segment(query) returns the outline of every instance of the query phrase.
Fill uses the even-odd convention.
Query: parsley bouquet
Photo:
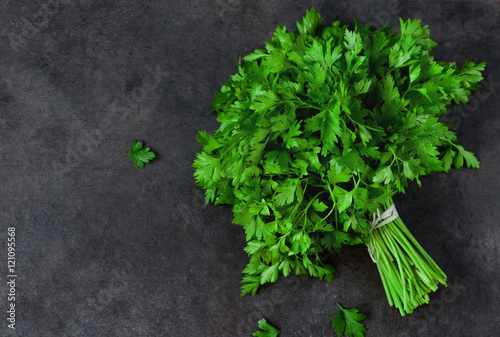
[[[439,284],[446,284],[446,276],[410,233],[397,213],[392,197],[397,193],[404,193],[408,182],[436,172],[447,172],[452,166],[478,168],[479,163],[472,153],[455,143],[457,136],[438,120],[450,104],[466,103],[471,92],[478,87],[485,64],[465,63],[461,68],[454,63],[436,61],[428,54],[436,44],[430,37],[428,27],[422,26],[420,20],[401,20],[401,34],[393,33],[390,25],[376,30],[357,21],[352,29],[336,21],[325,27],[318,12],[311,8],[293,33],[279,26],[271,40],[238,63],[238,70],[216,94],[213,105],[221,127],[212,135],[202,130],[196,139],[204,147],[194,163],[196,182],[205,189],[207,202],[233,205],[234,223],[244,227],[250,260],[244,271],[242,294],[255,294],[261,285],[276,281],[280,275],[305,274],[332,282],[336,268],[325,261],[325,253],[332,250],[339,252],[343,245],[365,244],[379,271],[389,304],[397,307],[403,316],[429,300],[428,293],[436,290]]]

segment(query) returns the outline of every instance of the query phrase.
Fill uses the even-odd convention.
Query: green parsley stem
[[[437,290],[439,284],[446,285],[446,275],[429,256],[413,236],[398,215],[396,219],[381,227],[376,228],[369,233],[372,237],[371,243],[374,247],[368,246],[375,254],[377,267],[390,305],[398,308],[402,316],[410,313],[420,305],[429,302],[428,292]],[[394,203],[390,197],[384,207],[388,208]]]

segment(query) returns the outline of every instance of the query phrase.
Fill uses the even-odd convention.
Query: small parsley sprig
[[[258,325],[261,330],[264,330],[262,331],[257,331],[252,334],[252,336],[257,337],[276,337],[280,334],[280,330],[274,327],[268,323],[266,319],[263,318],[258,321]]]
[[[412,236],[398,215],[379,228],[373,219],[373,213],[382,213],[393,206],[393,195],[404,192],[411,180],[421,185],[421,177],[463,166],[478,168],[479,162],[472,153],[456,143],[458,136],[439,120],[449,105],[467,103],[471,92],[479,87],[485,65],[467,62],[461,67],[452,62],[437,61],[429,54],[437,44],[432,40],[427,26],[422,26],[420,20],[400,20],[400,34],[394,33],[389,25],[376,30],[355,20],[353,28],[342,24],[338,21],[324,26],[319,14],[312,8],[292,33],[279,25],[270,41],[265,42],[265,46],[244,57],[237,70],[216,94],[213,104],[220,126],[213,135],[201,130],[197,139],[203,148],[194,162],[196,182],[205,189],[207,202],[233,205],[234,223],[243,227],[248,245],[244,248],[251,259],[243,272],[242,295],[255,295],[260,286],[276,281],[280,275],[305,274],[332,282],[336,268],[324,258],[331,251],[339,252],[343,245],[366,244],[377,266],[390,304],[396,306],[402,315],[410,313],[418,306],[429,301],[428,293],[436,290],[439,284],[446,284],[446,276]]]
[[[338,314],[332,319],[332,326],[339,337],[341,337],[345,334],[351,337],[364,337],[364,333],[366,329],[363,323],[360,322],[365,319],[366,319],[366,315],[362,314],[356,309],[345,309],[338,303],[339,310]]]
[[[131,157],[134,163],[137,168],[142,168],[146,165],[144,164],[149,162],[156,157],[155,153],[151,151],[149,147],[147,148],[142,149],[143,145],[143,143],[139,141],[134,141],[131,147],[131,151],[129,153],[125,153],[125,155]]]

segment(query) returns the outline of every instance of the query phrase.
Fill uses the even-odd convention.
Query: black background
[[[366,313],[367,336],[497,336],[500,327],[499,250],[499,177],[500,3],[487,2],[429,1],[241,1],[237,0],[193,1],[96,1],[87,0],[3,1],[0,5],[0,255],[0,336],[250,336],[257,328],[257,320],[264,317],[282,330],[281,336],[334,336],[331,319],[337,312],[336,301]],[[280,278],[275,284],[262,287],[256,297],[239,297],[241,273],[247,262],[243,229],[233,224],[231,207],[205,205],[203,191],[194,184],[192,163],[198,150],[196,135],[199,130],[215,131],[218,126],[214,115],[208,114],[215,91],[236,71],[236,61],[268,40],[278,24],[292,29],[312,5],[318,10],[327,24],[339,18],[343,24],[352,24],[354,18],[377,27],[387,24],[399,25],[398,18],[421,18],[439,44],[433,53],[437,60],[487,62],[484,82],[468,106],[452,107],[444,120],[453,123],[461,145],[477,154],[482,165],[480,170],[460,169],[423,178],[421,189],[414,184],[396,200],[399,213],[416,238],[448,275],[449,287],[431,295],[431,303],[402,318],[396,309],[388,306],[378,272],[362,245],[343,249],[335,261],[338,272],[333,284],[307,277]],[[7,227],[16,227],[17,250],[16,331],[7,328],[7,270]],[[134,140],[143,140],[159,157],[142,169],[137,169],[125,154]]]

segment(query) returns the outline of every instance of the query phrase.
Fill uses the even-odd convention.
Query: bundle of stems
[[[444,273],[421,246],[407,228],[398,215],[395,219],[380,227],[371,230],[370,239],[367,245],[369,252],[377,266],[387,297],[389,304],[398,308],[402,316],[412,313],[414,309],[423,304],[429,303],[429,292],[437,290],[439,284],[446,285],[447,278]],[[393,205],[392,198],[384,205],[388,208]]]

